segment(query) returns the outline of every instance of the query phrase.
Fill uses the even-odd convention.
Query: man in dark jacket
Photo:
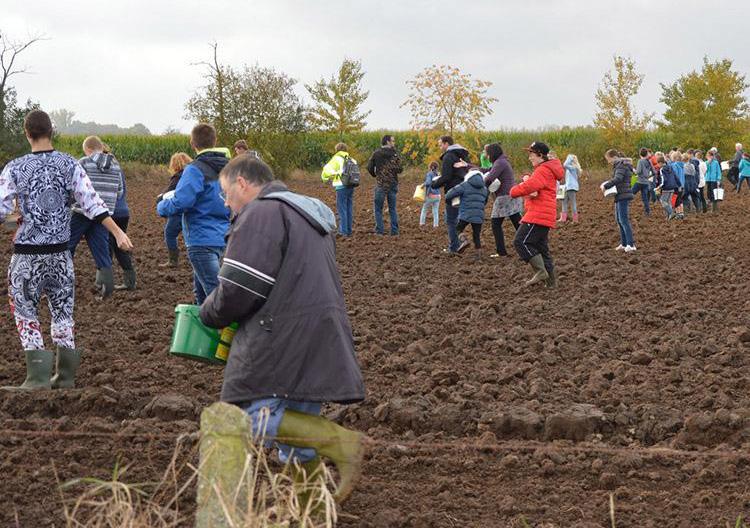
[[[391,135],[384,135],[381,141],[381,147],[373,153],[367,167],[368,172],[377,179],[374,200],[375,232],[379,235],[384,235],[383,210],[384,204],[387,198],[390,220],[390,233],[395,236],[399,234],[399,227],[396,201],[398,189],[398,176],[403,170],[400,158],[395,148],[395,138]]]
[[[440,158],[442,162],[442,171],[440,177],[433,181],[432,188],[437,188],[443,187],[447,193],[452,188],[462,183],[468,171],[468,167],[454,167],[454,165],[460,161],[469,162],[469,154],[467,150],[458,144],[454,144],[454,139],[450,136],[443,136],[438,140],[438,144],[443,153]],[[458,221],[459,208],[458,205],[454,206],[449,200],[446,200],[445,209],[445,217],[449,241],[448,253],[459,253],[460,244],[456,228]]]
[[[239,324],[224,373],[221,400],[241,406],[250,415],[256,433],[261,427],[261,410],[266,408],[271,412],[265,429],[267,436],[284,438],[279,447],[282,461],[288,460],[294,445],[294,456],[311,472],[321,464],[318,455],[329,457],[337,467],[341,481],[335,497],[342,502],[351,491],[359,472],[364,452],[364,435],[343,428],[319,415],[322,402],[353,403],[364,399],[364,386],[355,354],[352,333],[336,263],[334,239],[336,224],[332,211],[318,200],[293,193],[282,183],[274,180],[271,170],[265,163],[251,156],[238,156],[221,171],[220,179],[226,202],[235,215],[229,232],[227,249],[219,275],[219,284],[202,305],[200,315],[202,322],[211,328],[223,328],[234,322]]]
[[[227,155],[223,149],[216,149],[216,130],[208,124],[197,124],[191,132],[191,145],[197,154],[193,162],[186,166],[173,194],[165,193],[157,205],[158,214],[166,218],[178,214],[182,214],[184,240],[188,250],[188,256],[194,272],[194,291],[196,304],[200,305],[217,285],[220,262],[225,246],[225,238],[229,225],[229,211],[223,201],[218,180],[219,173],[228,162]]]

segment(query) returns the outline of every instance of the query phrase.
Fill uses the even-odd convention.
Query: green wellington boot
[[[331,460],[335,465],[339,473],[340,481],[334,497],[337,502],[341,503],[345,501],[352,491],[360,474],[365,451],[365,436],[358,432],[348,430],[322,417],[290,410],[286,410],[279,426],[277,435],[280,442],[290,445],[300,447],[313,448],[321,455]]]
[[[75,374],[80,363],[80,359],[81,355],[80,351],[63,347],[57,347],[57,354],[56,368],[57,372],[51,379],[51,386],[53,389],[68,388],[74,388],[74,382]]]
[[[27,376],[22,385],[15,387],[2,387],[3,390],[44,390],[52,388],[50,379],[52,374],[54,363],[54,356],[53,352],[45,350],[26,350],[25,354],[27,370]]]
[[[535,271],[535,275],[530,279],[526,281],[526,285],[529,286],[548,279],[549,275],[545,268],[543,259],[541,255],[537,254],[532,257],[528,262]]]
[[[114,289],[119,291],[124,290],[132,291],[136,289],[136,273],[134,269],[129,270],[123,270],[123,284],[119,284],[114,287]]]
[[[111,296],[114,290],[114,279],[111,266],[110,268],[102,268],[97,270],[95,282],[97,288],[97,292],[104,298]]]
[[[169,249],[168,252],[169,256],[168,261],[158,265],[159,268],[165,268],[170,267],[174,268],[178,267],[179,261],[179,249]]]
[[[322,478],[322,460],[318,457],[313,458],[315,459],[299,465],[295,464],[291,464],[291,473],[293,480],[295,492],[300,506],[300,510],[303,511],[309,508],[309,513],[315,515],[323,512],[325,506],[325,502],[309,505],[313,498],[312,489],[314,489],[317,479]]]
[[[550,274],[548,271],[548,277],[545,284],[548,289],[555,289],[557,286],[557,274],[556,270],[552,269],[554,270]]]

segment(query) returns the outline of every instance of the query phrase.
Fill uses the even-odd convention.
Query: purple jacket
[[[515,184],[514,172],[510,163],[504,153],[496,160],[490,168],[486,170],[484,177],[486,186],[488,187],[496,180],[500,179],[500,188],[493,194],[497,197],[509,194],[510,190]]]

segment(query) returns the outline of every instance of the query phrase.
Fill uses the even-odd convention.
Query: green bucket
[[[220,342],[220,334],[218,330],[206,327],[199,319],[200,306],[180,304],[175,307],[175,320],[171,343],[170,354],[207,363],[224,365],[225,361],[216,357],[216,352]]]

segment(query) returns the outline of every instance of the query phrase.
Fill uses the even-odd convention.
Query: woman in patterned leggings
[[[101,222],[104,227],[115,236],[119,247],[124,250],[132,250],[132,245],[128,237],[110,218],[107,207],[96,192],[82,167],[71,157],[54,150],[51,142],[52,126],[49,116],[44,111],[34,110],[27,115],[23,125],[32,153],[9,162],[0,175],[0,219],[4,219],[17,205],[20,215],[14,242],[14,251],[9,268],[9,292],[11,308],[26,356],[27,376],[21,387],[3,387],[3,389],[44,389],[73,387],[75,373],[80,361],[80,351],[75,349],[73,312],[75,278],[72,258],[67,246],[70,238],[71,204],[77,202],[87,217]],[[57,348],[56,365],[54,352],[45,349],[38,316],[38,305],[43,295],[47,296],[52,320],[50,337]]]

